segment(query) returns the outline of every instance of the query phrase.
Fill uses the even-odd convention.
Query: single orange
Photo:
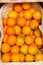
[[[18,14],[16,11],[10,11],[8,14],[8,18],[17,18]]]
[[[12,35],[16,33],[15,32],[14,27],[8,27],[7,29],[7,33],[8,35]]]
[[[33,18],[37,20],[40,20],[42,16],[41,12],[39,11],[35,11],[33,14]]]
[[[20,35],[18,35],[17,38],[16,45],[21,46],[24,44],[24,37]]]
[[[36,11],[36,9],[31,7],[29,10],[32,14]]]
[[[34,39],[30,36],[29,35],[25,37],[25,41],[27,45],[29,45],[33,43],[34,43]]]
[[[4,34],[3,41],[5,44],[7,42],[8,36],[7,34]]]
[[[31,20],[30,24],[30,28],[33,29],[33,30],[38,28],[39,26],[39,24],[37,20]]]
[[[22,27],[25,26],[26,23],[26,19],[24,18],[18,18],[17,24]]]
[[[3,54],[2,57],[2,62],[10,62],[11,58],[10,60],[10,56],[7,52],[7,54]]]
[[[36,45],[41,46],[42,46],[42,38],[41,37],[37,37],[35,40]]]
[[[3,43],[2,46],[2,53],[8,53],[10,51],[10,47],[7,43]]]
[[[32,17],[32,13],[28,10],[24,11],[24,18],[29,19],[33,18]]]
[[[12,62],[19,62],[20,60],[20,55],[18,54],[12,54],[11,59]]]
[[[19,12],[23,9],[22,8],[21,4],[15,4],[13,7],[14,11]]]
[[[13,45],[16,44],[16,36],[12,35],[11,34],[8,38],[8,43],[9,45]]]
[[[15,34],[18,35],[21,33],[21,28],[17,25],[14,26]]]
[[[19,47],[16,45],[15,45],[11,47],[11,53],[19,53]]]
[[[18,16],[19,14],[19,17],[23,17],[24,15],[24,11],[22,10],[23,11],[19,12]]]
[[[27,35],[30,34],[31,30],[32,29],[28,26],[24,26],[22,29],[22,33],[23,35]]]
[[[29,54],[28,53],[25,57],[25,61],[28,62],[33,62],[34,60],[34,56]]]
[[[22,6],[23,9],[26,10],[31,8],[31,5],[28,3],[23,3]]]
[[[38,52],[38,48],[34,45],[30,45],[28,48],[28,52],[32,55],[34,55]]]
[[[13,18],[8,18],[7,21],[7,25],[10,26],[14,26],[16,24],[16,20]]]
[[[7,18],[3,18],[2,21],[3,21],[3,25],[6,25],[7,21]]]

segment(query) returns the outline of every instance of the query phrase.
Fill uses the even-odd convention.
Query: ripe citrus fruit
[[[11,53],[19,53],[19,47],[16,45],[15,45],[11,47]]]
[[[18,35],[21,33],[21,28],[17,25],[14,26],[15,34]]]
[[[38,52],[38,48],[34,45],[30,45],[28,48],[28,52],[32,55],[34,55]]]
[[[22,29],[22,33],[23,35],[27,35],[30,34],[31,30],[32,29],[28,26],[24,26]]]
[[[16,24],[16,20],[13,18],[8,18],[7,21],[7,25],[10,26],[14,26]]]
[[[42,38],[41,37],[37,37],[35,40],[35,42],[38,46],[42,46]]]
[[[2,46],[2,52],[4,53],[8,53],[10,51],[10,47],[7,43],[3,43]]]
[[[33,9],[32,6],[29,10],[32,14],[36,11],[34,7]]]
[[[18,14],[18,13],[14,11],[10,11],[8,14],[8,17],[11,18],[17,18]]]
[[[28,53],[25,57],[25,61],[28,62],[33,62],[34,60],[34,56],[29,54]]]
[[[25,26],[26,23],[26,19],[24,18],[18,18],[17,24],[22,27]]]
[[[24,11],[20,11],[22,12],[19,12],[18,16],[19,14],[19,17],[23,17],[24,15]]]
[[[39,24],[37,20],[31,20],[30,24],[30,28],[34,30],[34,29],[38,28]]]
[[[29,35],[35,40],[35,36],[32,34]]]
[[[19,4],[15,4],[13,7],[14,11],[19,12],[22,10],[22,6]]]
[[[26,25],[27,26],[29,26],[30,20],[27,20]]]
[[[33,18],[32,17],[32,13],[28,10],[26,11],[24,11],[24,18],[29,19]]]
[[[11,58],[10,60],[10,55],[8,54],[3,54],[2,57],[2,62],[10,62]]]
[[[14,27],[8,27],[7,29],[7,33],[8,35],[12,35],[16,33],[15,32]]]
[[[16,36],[12,35],[11,34],[8,38],[8,44],[10,45],[14,45],[16,42]]]
[[[23,9],[26,10],[31,8],[31,5],[27,3],[23,3],[22,6]]]
[[[20,57],[19,54],[12,54],[11,59],[12,62],[19,62],[20,61]]]
[[[6,43],[8,38],[8,35],[6,34],[4,34],[3,42]]]
[[[42,16],[41,12],[39,11],[35,11],[33,14],[33,18],[37,20],[40,20]]]
[[[25,55],[26,54],[28,53],[28,46],[24,44],[24,45],[20,47],[20,52]]]
[[[19,35],[17,37],[16,45],[21,46],[24,44],[24,37]]]

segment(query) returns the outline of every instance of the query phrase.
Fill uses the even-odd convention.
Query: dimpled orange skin
[[[19,35],[21,33],[21,29],[20,26],[16,25],[14,26],[15,34],[15,35]]]
[[[24,55],[20,53],[19,52],[20,58],[20,62],[24,62]]]
[[[11,58],[10,60],[10,56],[7,52],[6,54],[3,54],[2,57],[2,62],[10,62]]]
[[[14,11],[19,12],[22,10],[22,6],[19,4],[15,4],[13,7]]]
[[[2,46],[2,53],[8,53],[10,51],[10,47],[7,43],[3,43]]]
[[[24,11],[24,18],[29,19],[33,18],[32,17],[32,13],[28,10],[26,11]]]
[[[8,35],[12,35],[16,33],[15,32],[14,27],[8,27],[7,29],[7,33]]]
[[[34,43],[34,39],[30,36],[26,36],[25,38],[25,42],[28,46],[29,45]]]
[[[39,24],[37,20],[31,20],[30,24],[30,28],[34,30],[38,28],[39,26]]]
[[[30,34],[31,30],[32,29],[28,26],[24,26],[22,29],[22,33],[23,35],[27,35]]]
[[[37,37],[35,40],[36,45],[41,46],[42,46],[42,38],[41,37]]]
[[[12,62],[19,62],[20,60],[20,55],[18,54],[12,54],[11,59]]]
[[[34,45],[30,45],[28,48],[28,52],[32,55],[34,55],[38,52],[38,48]]]
[[[6,25],[7,19],[8,18],[3,18],[2,21],[3,21],[3,25]]]
[[[22,6],[23,9],[26,10],[31,8],[31,5],[27,3],[23,3]]]
[[[16,36],[12,35],[11,34],[8,38],[8,43],[9,45],[13,45],[16,44]]]
[[[11,47],[11,53],[19,53],[19,47],[16,45],[15,45]]]
[[[37,20],[40,20],[42,16],[41,12],[39,11],[35,11],[33,14],[33,18]]]
[[[10,26],[14,26],[16,24],[16,20],[13,18],[8,18],[7,21],[7,25]]]
[[[16,11],[10,11],[8,14],[8,18],[17,18],[18,14]]]
[[[5,43],[7,42],[8,37],[7,33],[6,35],[5,33],[2,41]]]
[[[24,18],[18,18],[17,23],[20,27],[21,27],[25,26],[26,22],[26,19]]]
[[[34,56],[29,54],[28,53],[25,57],[25,61],[28,62],[33,62],[34,60]]]

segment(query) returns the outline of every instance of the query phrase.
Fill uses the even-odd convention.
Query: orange
[[[13,7],[14,11],[19,12],[22,10],[22,6],[19,4],[15,4]]]
[[[11,59],[12,62],[19,62],[20,61],[20,57],[19,54],[12,54]]]
[[[42,46],[42,38],[41,37],[37,37],[35,40],[36,45],[41,46]]]
[[[20,53],[19,56],[20,54],[20,62],[24,62],[24,55]]]
[[[28,26],[24,26],[22,29],[22,33],[23,35],[27,35],[30,34],[31,30],[32,29]]]
[[[23,11],[19,12],[18,16],[19,14],[19,17],[23,17],[24,15],[24,11],[22,10]]]
[[[11,53],[19,53],[19,47],[15,45],[11,47]]]
[[[35,31],[31,30],[30,34],[34,34],[32,33]]]
[[[8,32],[7,31],[8,26],[6,24],[3,28],[4,33]]]
[[[4,53],[8,53],[10,51],[10,47],[7,43],[3,43],[2,46],[2,52]]]
[[[29,10],[32,14],[36,11],[35,8],[30,8]]]
[[[25,37],[25,41],[27,45],[29,45],[33,43],[34,41],[34,39],[30,36],[29,35]]]
[[[7,29],[7,33],[8,35],[12,35],[16,33],[15,32],[14,27],[8,27]]]
[[[39,24],[37,20],[31,20],[30,24],[30,28],[34,30],[35,29],[39,27]]]
[[[6,25],[7,19],[8,18],[3,18],[2,21],[3,21],[3,25]]]
[[[7,21],[7,25],[10,26],[14,26],[16,24],[16,20],[13,18],[8,18]]]
[[[37,20],[40,20],[42,16],[41,12],[39,11],[35,11],[33,14],[33,18]]]
[[[28,46],[25,44],[20,47],[20,52],[25,55],[26,54],[28,53]]]
[[[28,52],[32,55],[34,55],[38,52],[38,48],[34,45],[30,45],[28,48]]]
[[[30,20],[27,20],[26,25],[27,26],[29,26]]]
[[[40,37],[41,35],[41,31],[38,29],[37,28],[34,32],[34,36],[36,37]]]
[[[24,11],[24,18],[29,19],[33,18],[32,17],[32,13],[28,10]]]
[[[4,34],[3,42],[6,43],[8,38],[8,35],[6,34]]]
[[[8,14],[8,17],[11,18],[17,18],[18,14],[18,13],[14,11],[10,11]]]
[[[18,35],[17,38],[16,45],[21,46],[24,44],[24,37],[20,35]]]
[[[17,25],[14,26],[15,34],[17,35],[21,33],[21,28]]]
[[[38,52],[39,54],[42,53],[41,50],[38,49]]]
[[[28,3],[23,3],[22,6],[23,9],[26,10],[31,8],[31,5]]]
[[[35,55],[35,61],[42,61],[43,59],[43,54],[39,53]]]
[[[22,27],[25,26],[26,22],[26,19],[21,17],[22,18],[18,18],[17,24]]]
[[[2,62],[10,62],[10,55],[8,54],[3,54],[2,57]]]
[[[29,35],[35,40],[35,36],[32,34]]]
[[[34,60],[34,56],[29,54],[28,53],[25,57],[25,61],[28,62],[33,62]]]
[[[9,45],[13,45],[16,44],[16,36],[12,35],[11,34],[8,38],[8,43]]]

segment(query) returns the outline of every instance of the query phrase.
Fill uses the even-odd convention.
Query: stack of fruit
[[[43,47],[42,39],[42,35],[40,29],[39,31],[39,26],[41,22],[41,17],[42,15],[40,11],[32,7],[31,4],[27,3],[22,3],[24,4],[14,4],[14,7],[13,5],[12,11],[9,12],[7,16],[9,17],[1,19],[3,20],[3,24],[4,36],[2,44],[2,61],[5,62],[30,62],[39,61],[43,60],[43,55],[41,51],[42,45]]]

